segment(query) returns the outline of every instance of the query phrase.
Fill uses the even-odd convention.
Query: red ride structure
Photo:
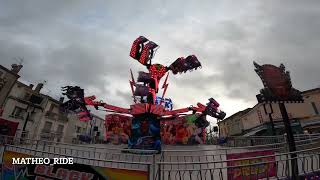
[[[123,108],[99,101],[95,101],[96,97],[92,96],[84,97],[84,90],[79,87],[67,86],[63,88],[64,93],[70,100],[64,103],[62,107],[69,110],[77,112],[79,116],[80,120],[84,121],[92,119],[90,113],[85,106],[94,106],[97,110],[101,107],[108,112],[127,115],[132,117],[131,135],[128,141],[129,148],[136,149],[146,149],[161,150],[160,121],[168,119],[178,117],[180,118],[187,115],[186,113],[194,114],[193,123],[199,128],[205,128],[210,124],[206,119],[206,115],[208,115],[222,120],[226,115],[223,111],[219,110],[219,103],[212,98],[209,99],[209,103],[205,105],[197,102],[197,105],[173,110],[166,109],[162,104],[168,86],[167,82],[170,70],[174,74],[183,73],[201,68],[201,64],[195,55],[191,55],[186,57],[180,57],[169,66],[168,67],[161,64],[152,64],[152,59],[154,56],[155,52],[159,46],[155,43],[142,36],[140,36],[133,42],[130,53],[131,57],[139,62],[147,68],[148,72],[140,72],[136,82],[131,71],[131,79],[130,84],[134,103],[128,108]],[[166,74],[166,77],[162,86],[163,91],[160,103],[156,101],[157,95],[159,91],[159,82]],[[141,131],[141,124],[147,124],[149,128],[147,131]]]

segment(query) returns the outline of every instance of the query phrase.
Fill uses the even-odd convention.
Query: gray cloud
[[[199,101],[205,103],[208,97],[217,98],[223,108],[229,115],[256,103],[255,96],[263,86],[253,69],[252,61],[255,60],[262,64],[267,63],[278,65],[283,62],[291,72],[294,86],[302,90],[313,88],[320,85],[318,71],[319,67],[319,47],[320,39],[318,35],[320,31],[320,5],[318,1],[309,2],[293,1],[251,1],[241,2],[227,1],[221,2],[205,1],[201,3],[180,1],[145,1],[138,3],[131,1],[119,2],[115,1],[43,1],[23,2],[2,0],[0,8],[0,50],[1,64],[8,67],[14,62],[13,57],[24,57],[24,67],[21,73],[23,80],[34,83],[47,80],[46,89],[50,89],[50,93],[56,96],[60,95],[60,87],[67,84],[79,85],[86,89],[88,95],[95,94],[101,99],[114,104],[128,107],[132,100],[130,96],[130,89],[128,81],[130,67],[134,71],[145,70],[143,66],[129,57],[130,45],[137,36],[144,35],[161,46],[153,61],[169,65],[178,57],[195,53],[203,65],[203,69],[182,75],[170,76],[168,95],[174,100],[176,108],[188,105],[195,104]]]

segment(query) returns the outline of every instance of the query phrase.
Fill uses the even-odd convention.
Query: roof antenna
[[[17,57],[13,59],[17,62],[18,62],[19,65],[22,65],[24,61],[25,60],[21,57]]]

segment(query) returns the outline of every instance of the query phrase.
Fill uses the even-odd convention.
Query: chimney
[[[33,89],[34,85],[33,84],[29,84],[29,88],[32,89]]]
[[[34,91],[39,93],[42,88],[43,88],[44,84],[42,83],[38,83]]]
[[[10,66],[12,67],[11,70],[13,73],[18,74],[21,69],[23,66],[24,65],[19,64],[21,65],[13,64]]]
[[[64,102],[64,97],[60,97],[59,102],[62,103]]]

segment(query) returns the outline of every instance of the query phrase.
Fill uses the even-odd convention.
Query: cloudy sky
[[[35,84],[47,80],[44,92],[58,98],[60,93],[60,87],[66,85],[78,85],[85,89],[87,95],[95,94],[101,99],[112,104],[127,107],[132,103],[128,79],[130,67],[134,72],[145,70],[143,66],[129,57],[129,50],[134,39],[142,35],[160,45],[153,62],[169,65],[178,57],[195,54],[203,65],[203,69],[180,75],[170,75],[167,96],[172,98],[176,108],[193,105],[199,102],[206,103],[208,98],[213,97],[220,103],[223,110],[229,115],[252,106],[256,103],[255,96],[263,85],[253,69],[253,59],[261,64],[269,63],[279,65],[282,61],[291,72],[293,84],[297,89],[304,90],[319,87],[320,49],[320,1],[280,1],[276,0],[260,1],[215,1],[211,0],[191,1],[178,0],[112,1],[67,1],[63,0],[49,1],[42,0],[36,1],[28,1],[0,0],[0,63],[7,67],[18,62],[15,58],[22,57],[24,66],[21,72],[23,82]]]

